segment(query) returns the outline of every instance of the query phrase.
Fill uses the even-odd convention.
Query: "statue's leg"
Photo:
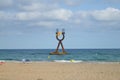
[[[64,47],[61,41],[61,45],[63,53],[65,52]]]
[[[58,45],[55,52],[58,52],[59,47],[61,43],[61,41],[59,41]]]

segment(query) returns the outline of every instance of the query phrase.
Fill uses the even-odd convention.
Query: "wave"
[[[76,63],[84,62],[81,60],[75,60],[71,59],[73,60],[54,60],[54,62],[62,62],[65,63],[63,62],[67,63],[71,63],[69,62]]]

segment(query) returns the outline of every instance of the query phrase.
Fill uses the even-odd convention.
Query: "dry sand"
[[[51,62],[33,62],[27,63],[13,62],[7,62],[4,64],[0,65],[0,80],[120,80],[120,63],[86,63],[67,63]]]

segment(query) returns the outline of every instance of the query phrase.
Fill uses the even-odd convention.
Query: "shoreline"
[[[63,60],[59,60],[55,61],[57,60],[51,61],[25,61],[27,62],[19,61],[12,61],[4,60],[0,60],[0,62],[11,63],[79,63],[77,64],[82,63],[87,63],[96,64],[94,63],[103,64],[111,64],[109,63],[113,64],[111,63],[115,64],[113,63],[118,64],[120,64],[120,61],[114,62],[116,61],[111,62],[113,61],[106,61],[108,62],[104,61],[80,61],[82,60],[78,61],[80,60],[76,61],[78,60],[72,61],[68,60],[64,61]]]

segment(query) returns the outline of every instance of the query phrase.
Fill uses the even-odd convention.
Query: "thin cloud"
[[[0,0],[0,8],[5,8],[3,7],[7,8],[13,5],[13,0]]]
[[[32,3],[30,4],[25,5],[21,4],[20,3],[19,8],[24,11],[46,11],[56,9],[58,8],[58,6],[54,4],[53,5],[42,3]]]
[[[77,6],[83,3],[83,0],[64,0],[67,5],[70,6]]]

